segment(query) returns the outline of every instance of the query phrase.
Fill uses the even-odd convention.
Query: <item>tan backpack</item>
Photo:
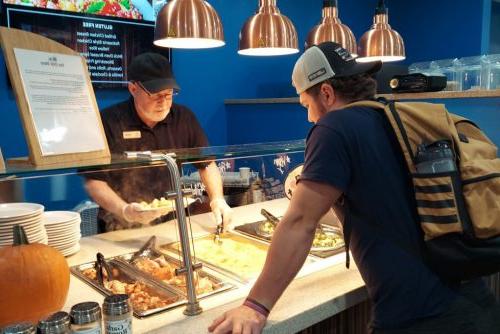
[[[345,106],[363,106],[383,110],[393,129],[404,155],[413,182],[420,225],[424,233],[426,260],[434,270],[446,278],[456,280],[468,279],[500,271],[500,160],[497,156],[497,148],[477,126],[468,119],[449,113],[443,104],[436,104],[420,102],[392,102],[360,101]],[[419,145],[432,143],[443,140],[450,141],[454,154],[457,171],[438,173],[418,174],[416,166],[416,153]]]

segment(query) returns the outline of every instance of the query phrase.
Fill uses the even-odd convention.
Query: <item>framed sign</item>
[[[20,30],[0,27],[0,38],[9,74],[15,95],[29,149],[29,162],[34,165],[47,165],[110,159],[110,155],[98,108],[85,61],[79,54],[63,45],[39,35]]]

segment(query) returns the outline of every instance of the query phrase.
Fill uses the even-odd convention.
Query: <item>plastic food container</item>
[[[500,89],[500,54],[489,55],[485,56],[486,68],[486,80],[485,78],[486,85],[486,89],[492,90],[496,89]]]
[[[432,61],[431,64],[431,75],[441,75],[446,76],[447,80],[447,85],[445,89],[447,91],[462,91],[462,67],[460,61],[456,58],[452,59],[447,59]]]
[[[486,56],[474,56],[472,57],[465,57],[460,59],[460,63],[462,70],[462,91],[473,90],[477,90],[486,89],[487,85],[487,60]]]
[[[408,72],[411,74],[415,73],[419,73],[427,75],[431,75],[433,70],[431,68],[431,62],[429,61],[425,62],[419,62],[411,64],[408,68]]]

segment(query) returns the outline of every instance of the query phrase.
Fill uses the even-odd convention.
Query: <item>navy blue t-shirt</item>
[[[416,219],[416,214],[409,176],[395,136],[392,132],[390,125],[381,112],[367,107],[353,107],[330,112],[321,118],[309,133],[305,153],[305,165],[300,179],[327,183],[342,191],[348,208],[348,216],[352,225],[350,248],[354,259],[365,282],[374,306],[373,327],[387,329],[404,327],[421,318],[436,315],[445,311],[454,297],[454,293],[440,281],[438,277],[429,270],[418,257],[420,245],[421,235]],[[397,240],[396,244],[390,240]]]

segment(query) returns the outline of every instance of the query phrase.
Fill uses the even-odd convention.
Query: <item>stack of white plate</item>
[[[42,243],[47,244],[48,238],[42,222],[42,217],[44,209],[42,205],[34,203],[21,203],[6,203],[0,204],[0,246],[5,246],[12,245],[13,241],[13,226],[18,225],[23,226],[29,242],[32,243]]]
[[[80,248],[79,241],[81,237],[80,230],[81,217],[79,213],[71,211],[48,211],[43,214],[43,223],[47,232],[48,238],[48,245],[58,249],[64,256],[68,256],[77,252]]]

